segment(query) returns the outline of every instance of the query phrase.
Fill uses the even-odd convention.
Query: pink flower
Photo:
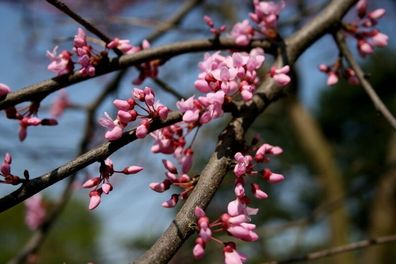
[[[123,129],[124,127],[117,121],[119,120],[112,120],[110,116],[109,116],[107,112],[105,112],[105,117],[103,117],[99,119],[99,123],[104,127],[108,129],[108,130],[105,134],[105,138],[109,140],[110,141],[114,141],[122,137]]]
[[[266,168],[268,169],[264,169],[263,174],[263,178],[269,182],[269,183],[274,184],[281,182],[284,180],[284,176],[281,174],[273,173],[270,169]]]
[[[358,14],[358,16],[361,18],[365,17],[367,10],[368,5],[368,1],[366,0],[359,0],[357,4],[356,3],[356,7]]]
[[[289,76],[286,74],[290,71],[290,67],[287,65],[277,69],[273,67],[272,67],[270,71],[270,75],[272,79],[273,78],[275,82],[278,86],[286,86],[291,80]]]
[[[47,56],[50,58],[51,62],[48,66],[48,70],[58,74],[59,75],[65,74],[69,73],[73,71],[74,65],[71,59],[72,55],[69,51],[63,50],[58,56],[57,53],[58,46],[55,46],[52,52],[48,51],[47,52]]]
[[[0,172],[4,175],[2,176],[6,176],[10,175],[11,171],[11,168],[12,158],[11,154],[7,152],[4,157],[3,163],[2,163],[0,167]]]
[[[131,166],[127,167],[122,170],[122,173],[127,174],[135,174],[143,170],[144,169],[143,167],[132,165],[134,166]]]
[[[92,210],[99,206],[99,205],[101,201],[102,189],[97,189],[99,190],[94,190],[89,193],[90,200],[89,205],[89,210]]]
[[[236,251],[236,246],[234,242],[226,242],[228,243],[224,243],[224,247],[223,249],[225,260],[225,264],[243,264],[247,259],[247,257],[243,254],[240,253]]]
[[[72,105],[67,94],[64,90],[61,90],[59,95],[56,99],[55,101],[52,105],[50,111],[53,117],[60,117],[66,109]]]
[[[45,219],[46,211],[43,205],[42,198],[40,194],[36,194],[25,201],[26,211],[25,217],[25,221],[27,225],[31,230],[35,230],[38,229]]]
[[[77,33],[74,38],[74,46],[78,48],[80,48],[86,46],[87,46],[86,34],[85,33],[83,29],[79,28],[78,27]]]
[[[82,67],[81,68],[79,71],[82,75],[83,76],[91,76],[91,77],[95,75],[95,68],[93,62],[89,56],[85,54],[79,58],[79,62]]]
[[[149,130],[149,121],[146,119],[142,119],[141,123],[140,124],[136,129],[136,137],[139,138],[143,138],[149,133],[148,128]]]
[[[85,188],[92,188],[96,186],[102,181],[100,177],[97,177],[89,179],[82,184],[82,187]]]
[[[345,74],[348,82],[352,85],[356,85],[360,84],[360,82],[355,72],[352,68],[349,68],[345,69]]]
[[[357,45],[358,50],[361,56],[365,57],[365,56],[370,54],[374,52],[374,50],[370,43],[364,39],[362,38],[358,40]]]
[[[388,44],[388,36],[385,34],[384,34],[377,30],[374,30],[371,34],[370,33],[371,37],[370,39],[374,46],[379,47],[386,47]]]
[[[319,66],[319,70],[322,72],[326,73],[328,75],[327,84],[327,85],[331,86],[335,85],[338,81],[338,75],[337,68],[338,68],[336,64],[335,66],[335,70],[332,69],[328,66],[324,64],[320,64]]]
[[[254,35],[254,30],[247,19],[246,19],[241,22],[235,24],[232,30],[231,35],[234,39],[236,43],[237,44],[243,46],[248,45],[253,37]]]
[[[276,30],[278,18],[281,11],[285,6],[285,2],[283,0],[277,4],[273,2],[267,2],[256,0],[254,0],[254,9],[255,7],[254,13],[249,13],[250,17],[254,22],[258,24],[262,33],[268,37],[273,38],[277,35]]]
[[[173,194],[169,200],[162,203],[162,206],[166,208],[171,208],[175,207],[178,201],[178,196],[177,194]]]
[[[106,48],[112,49],[116,48],[121,51],[125,54],[129,54],[134,53],[140,50],[140,48],[132,46],[129,40],[120,40],[119,38],[115,38],[105,46],[108,47]]]
[[[268,198],[268,194],[267,194],[263,191],[261,189],[259,185],[255,183],[251,185],[251,189],[254,196],[258,199],[264,199]]]
[[[237,152],[234,156],[234,158],[237,163],[234,168],[234,174],[238,177],[239,177],[245,174],[249,174],[252,173],[253,167],[253,163],[252,165],[253,158],[249,155],[244,156],[239,152]]]
[[[199,118],[200,109],[200,105],[196,103],[196,101],[193,96],[186,100],[182,99],[176,103],[176,105],[180,111],[180,112],[184,113],[183,116],[183,121],[187,123],[192,123],[196,122]]]
[[[275,146],[268,144],[264,144],[260,146],[256,152],[255,156],[255,160],[258,162],[267,162],[271,160],[266,156],[266,155],[270,154],[275,156],[279,155],[283,153],[283,149],[277,146]]]
[[[198,260],[203,258],[205,253],[205,244],[206,243],[202,242],[202,238],[198,237],[195,241],[196,244],[195,245],[193,249],[193,255],[195,259],[199,259]]]
[[[11,90],[6,84],[2,83],[0,83],[0,100],[6,97],[6,96],[10,91],[11,93]]]

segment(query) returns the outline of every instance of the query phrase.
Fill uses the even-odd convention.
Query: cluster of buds
[[[367,0],[361,0],[357,3],[356,7],[358,15],[358,19],[357,20],[347,24],[344,26],[344,30],[351,36],[355,38],[357,42],[357,48],[361,56],[365,56],[370,54],[374,52],[374,47],[386,47],[388,44],[388,36],[384,34],[374,27],[378,22],[379,19],[385,15],[385,9],[380,8],[372,11],[369,13],[367,9],[368,5]]]
[[[248,45],[253,38],[258,34],[263,35],[271,39],[275,39],[278,35],[277,28],[277,24],[280,13],[285,6],[284,0],[278,3],[278,4],[271,1],[264,1],[254,0],[254,12],[249,14],[251,19],[255,22],[258,28],[257,32],[250,24],[248,20],[246,19],[239,23],[235,24],[231,32],[231,36],[234,38],[236,43],[243,46]]]
[[[347,68],[343,67],[341,59],[337,59],[337,61],[332,65],[319,64],[319,70],[324,73],[327,74],[327,84],[328,86],[332,86],[338,83],[340,77],[344,77],[351,85],[357,85],[360,83],[358,78],[357,78],[356,74],[352,68],[348,67]]]
[[[237,93],[239,93],[245,101],[250,101],[253,95],[253,93],[258,82],[257,71],[263,64],[264,60],[264,51],[260,48],[255,48],[248,53],[244,52],[236,52],[231,55],[233,56],[223,56],[218,52],[211,55],[206,54],[204,59],[205,60],[198,64],[201,72],[194,84],[199,91],[204,93],[222,91],[228,96],[232,96]]]
[[[95,68],[99,63],[102,59],[105,54],[96,54],[92,46],[88,44],[86,34],[82,28],[78,28],[77,33],[74,37],[73,48],[72,52],[67,50],[63,50],[59,55],[57,52],[58,46],[55,46],[52,52],[47,51],[47,55],[52,62],[48,65],[48,70],[56,73],[59,75],[71,73],[74,69],[75,62],[73,62],[72,58],[74,54],[77,56],[77,62],[81,67],[78,72],[84,76],[91,76],[91,77],[95,75]]]
[[[137,166],[131,166],[127,167],[120,171],[114,170],[113,163],[110,159],[105,159],[107,160],[101,162],[100,169],[99,168],[100,176],[93,178],[89,179],[82,184],[82,188],[93,188],[89,194],[90,200],[89,205],[89,209],[92,210],[96,208],[100,203],[102,194],[108,194],[112,191],[113,187],[110,183],[110,177],[115,173],[121,173],[127,175],[131,174],[135,174],[143,170],[143,167]]]
[[[289,84],[291,80],[290,76],[288,74],[290,70],[289,64],[279,68],[272,67],[269,72],[270,77],[273,78],[273,79],[278,86],[285,86]]]
[[[11,174],[11,169],[12,157],[10,153],[6,153],[3,160],[2,164],[0,166],[0,176],[4,177],[4,180],[0,180],[0,183],[15,185],[22,183],[26,180],[26,181],[29,180],[29,174],[27,170],[24,171],[24,178],[26,179],[22,179],[18,176]]]
[[[7,118],[14,119],[19,121],[19,133],[18,133],[20,141],[24,141],[27,136],[27,128],[30,126],[40,126],[38,125],[47,126],[53,126],[58,124],[56,119],[50,118],[39,119],[37,116],[40,104],[33,101],[30,106],[26,108],[24,108],[17,110],[14,106],[10,107],[5,110]]]
[[[228,203],[227,212],[222,214],[219,218],[212,222],[210,222],[204,211],[198,207],[194,210],[197,218],[197,224],[198,236],[195,242],[195,246],[193,249],[193,254],[195,258],[200,259],[204,256],[206,244],[211,240],[222,244],[225,258],[225,263],[241,263],[246,260],[246,256],[237,252],[235,243],[231,242],[225,242],[213,237],[213,233],[217,233],[223,231],[235,238],[248,242],[256,241],[259,237],[255,230],[256,226],[251,223],[251,216],[258,214],[258,209],[249,207],[250,200],[245,191],[245,185],[248,175],[256,175],[260,173],[263,179],[271,184],[278,183],[284,180],[284,176],[280,174],[274,173],[268,168],[259,171],[254,168],[261,163],[265,163],[270,162],[269,155],[279,156],[283,151],[280,147],[269,145],[271,144],[264,144],[255,150],[255,156],[248,155],[244,155],[240,152],[236,153],[234,157],[235,162],[234,173],[236,180],[234,191],[236,195],[236,199]],[[258,199],[264,199],[269,196],[263,191],[257,183],[251,183],[251,189],[254,197]]]
[[[170,199],[162,203],[162,206],[166,208],[171,208],[175,206],[179,200],[185,200],[193,189],[197,181],[197,178],[192,178],[187,175],[191,165],[183,168],[180,174],[175,166],[171,161],[167,160],[162,160],[164,167],[168,170],[165,174],[166,178],[161,182],[154,182],[149,185],[150,188],[155,191],[161,193],[169,189],[173,185],[183,189],[181,193],[176,194],[172,194]]]
[[[158,118],[165,120],[169,112],[169,109],[155,100],[155,95],[153,89],[146,87],[142,90],[135,87],[132,93],[132,97],[126,100],[117,99],[112,102],[118,110],[116,119],[114,121],[106,112],[104,117],[99,120],[99,123],[108,130],[105,135],[105,138],[111,141],[121,138],[123,131],[131,121],[132,122],[140,118],[140,123],[136,130],[136,136],[139,138],[143,138],[148,134],[150,125],[154,119]],[[135,108],[139,108],[145,112],[144,114],[139,114]],[[139,104],[139,102],[144,103],[144,105]]]
[[[226,29],[225,25],[221,25],[220,27],[216,28],[213,21],[211,17],[207,16],[204,16],[203,19],[204,21],[210,29],[211,33],[213,34],[215,39],[218,39],[220,37],[221,33],[225,31]]]

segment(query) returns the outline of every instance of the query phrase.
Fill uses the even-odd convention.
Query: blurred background
[[[261,239],[255,243],[238,243],[238,249],[249,255],[249,263],[262,263],[266,261],[287,259],[317,250],[345,244],[364,239],[396,233],[396,138],[391,128],[374,107],[362,88],[341,81],[334,87],[326,87],[326,75],[318,71],[319,63],[333,64],[339,54],[332,38],[325,36],[301,56],[295,68],[295,84],[288,92],[288,96],[270,106],[256,121],[247,138],[248,143],[257,133],[268,143],[280,146],[285,150],[283,155],[271,161],[272,170],[287,176],[282,184],[264,187],[270,198],[264,201],[253,201],[252,207],[260,208],[260,214],[253,219]],[[141,255],[170,223],[177,209],[166,209],[161,206],[162,201],[169,200],[170,192],[159,194],[148,189],[148,183],[162,180],[165,171],[160,160],[169,157],[150,154],[152,139],[148,137],[125,147],[111,156],[117,170],[129,165],[145,166],[145,170],[135,175],[116,175],[112,177],[113,190],[94,211],[88,211],[88,191],[79,187],[86,178],[98,175],[99,164],[94,164],[79,173],[70,188],[72,192],[71,199],[52,227],[35,260],[39,263],[126,263]],[[56,45],[62,50],[71,48],[78,24],[44,1],[0,0],[0,35],[4,37],[0,44],[0,81],[15,90],[54,77],[47,69],[50,60],[44,55]],[[68,87],[65,91],[75,107],[66,111],[55,127],[29,127],[27,139],[21,143],[18,139],[18,123],[0,114],[0,157],[9,152],[13,155],[12,172],[19,176],[28,168],[31,177],[36,177],[74,158],[80,152],[88,118],[86,109],[120,73],[113,73]],[[152,1],[130,0],[64,0],[72,9],[111,36],[129,40],[137,45],[173,16],[187,1],[165,0]],[[251,1],[208,1],[201,1],[173,28],[151,41],[152,46],[186,40],[209,38],[211,34],[202,19],[203,15],[211,15],[217,27],[225,23],[229,31],[235,22],[245,19],[252,8]],[[396,67],[394,13],[396,0],[369,1],[369,9],[384,7],[388,11],[377,27],[390,37],[388,48],[379,50],[363,60],[355,53],[373,86],[392,113],[396,113],[395,71]],[[24,222],[25,205],[21,204],[0,215],[0,263],[5,263],[17,255],[33,235]],[[193,84],[199,72],[197,65],[203,58],[203,52],[174,57],[159,69],[159,77],[187,98],[195,93]],[[138,75],[137,69],[130,69],[121,76],[118,85],[100,105],[94,115],[95,125],[85,147],[90,148],[104,142],[104,130],[96,121],[106,112],[113,113],[113,98],[128,98],[133,87],[131,83]],[[280,18],[282,36],[286,37],[302,26],[328,1],[288,0]],[[364,249],[330,258],[319,260],[313,263],[396,263],[396,244],[388,244]],[[194,143],[195,158],[192,175],[200,173],[214,147],[218,134],[230,118],[226,117],[203,128]],[[233,197],[233,176],[229,174],[207,211],[215,219]],[[68,182],[60,182],[43,192],[45,206],[48,212],[55,207]],[[147,79],[140,87],[153,86],[160,101],[175,110],[176,99],[151,80]],[[190,238],[171,263],[189,263],[192,259],[192,246],[194,238]],[[208,245],[204,263],[221,263],[223,259],[221,248],[214,243]],[[49,109],[60,92],[43,99],[39,114],[41,118],[50,117]],[[14,186],[0,185],[0,194],[4,195],[14,190]],[[351,21],[357,16],[354,8],[344,20]],[[350,47],[355,50],[355,42],[351,40]]]

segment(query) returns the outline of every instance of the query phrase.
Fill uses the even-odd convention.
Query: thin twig
[[[7,264],[14,264],[25,263],[29,255],[33,254],[39,250],[39,248],[47,237],[49,232],[70,199],[73,192],[73,186],[77,173],[74,173],[69,179],[59,199],[48,214],[38,229],[34,233],[26,244],[19,253],[10,260]],[[81,155],[88,150],[89,142],[93,139],[92,135],[95,125],[95,119],[97,110],[110,93],[115,91],[122,79],[118,74],[106,87],[100,95],[86,108],[87,118],[84,130],[84,135],[81,140],[80,145],[79,155]]]
[[[247,46],[236,45],[234,39],[224,39],[214,42],[207,39],[198,40],[179,42],[145,50],[132,54],[124,55],[118,58],[111,59],[109,64],[103,66],[96,69],[94,77],[88,76],[83,76],[77,71],[71,74],[61,75],[45,81],[25,87],[14,92],[9,93],[4,99],[0,101],[0,110],[11,107],[23,102],[36,101],[40,101],[51,93],[55,91],[89,79],[94,78],[112,72],[123,69],[156,59],[168,60],[179,55],[195,52],[200,52],[214,50],[223,50],[230,49],[238,51],[247,51],[253,48],[258,47],[265,49],[266,53],[274,53],[274,46],[267,41],[256,40]]]
[[[383,236],[371,239],[364,240],[337,247],[332,248],[314,252],[308,254],[300,257],[296,257],[281,261],[276,261],[266,262],[262,264],[285,264],[306,261],[310,261],[332,256],[364,248],[372,246],[377,245],[396,242],[396,234],[392,234],[394,235]]]
[[[158,78],[153,78],[153,81],[165,91],[169,93],[175,97],[175,98],[179,100],[184,98],[184,96],[180,94],[177,90],[170,86],[169,84]]]
[[[335,40],[340,51],[346,59],[352,68],[358,78],[360,83],[372,101],[375,107],[384,117],[396,132],[396,119],[379,97],[376,92],[372,86],[365,77],[365,75],[363,71],[359,65],[354,58],[347,45],[345,41],[345,37],[341,31],[337,31],[333,36]]]
[[[99,37],[100,39],[106,43],[108,43],[112,41],[112,39],[96,27],[94,26],[86,20],[70,9],[66,4],[61,1],[57,0],[46,0],[46,1],[54,6],[72,18],[77,22],[83,26],[89,31]],[[119,56],[123,56],[123,52],[116,48],[113,48],[114,52]]]

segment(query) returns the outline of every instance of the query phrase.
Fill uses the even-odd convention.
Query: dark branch
[[[165,61],[179,55],[194,52],[200,52],[214,50],[225,50],[229,49],[236,50],[249,50],[256,47],[260,47],[265,49],[267,53],[274,52],[274,48],[269,42],[257,40],[252,42],[250,46],[237,46],[232,39],[222,39],[217,42],[205,39],[200,40],[180,42],[166,45],[160,47],[143,50],[137,53],[125,55],[111,60],[109,64],[97,68],[94,77],[84,76],[77,72],[65,75],[58,76],[48,80],[29,86],[8,94],[0,103],[0,110],[28,101],[40,101],[53,92],[65,87],[93,78],[115,71],[129,67],[138,65],[145,62],[157,59]]]

